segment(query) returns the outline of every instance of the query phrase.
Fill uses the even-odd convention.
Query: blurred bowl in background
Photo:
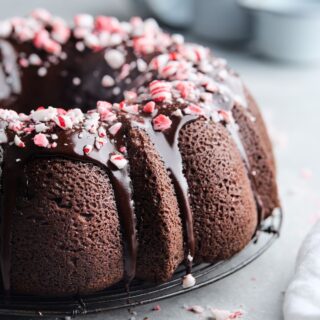
[[[194,14],[193,10],[194,6],[194,0],[142,0],[147,6],[151,13],[164,23],[168,25],[168,26],[182,28],[189,27],[192,23],[194,18]]]
[[[239,3],[253,13],[254,21],[254,30],[252,44],[253,50],[257,53],[275,59],[292,62],[313,62],[320,61],[320,43],[319,39],[320,25],[320,1],[313,0],[270,0],[266,1],[260,0],[239,0]]]
[[[250,16],[248,11],[241,7],[236,0],[136,0],[147,7],[151,13],[168,26],[183,28],[190,30],[195,34],[209,40],[217,41],[227,43],[241,42],[248,39],[250,32]]]
[[[237,43],[242,42],[248,39],[250,35],[250,28],[251,24],[249,12],[239,5],[238,0],[195,0],[194,14],[195,16],[193,28],[194,33],[209,40],[217,41],[225,43]]]

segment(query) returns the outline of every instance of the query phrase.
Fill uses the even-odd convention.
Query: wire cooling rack
[[[176,272],[171,280],[167,283],[155,286],[136,280],[130,285],[130,296],[124,289],[124,285],[120,284],[101,292],[92,295],[86,296],[67,298],[49,298],[18,296],[13,296],[9,299],[0,294],[0,315],[10,315],[32,317],[38,317],[48,316],[59,317],[74,316],[111,310],[138,305],[144,304],[185,293],[215,282],[231,274],[244,267],[257,258],[270,247],[277,238],[278,238],[282,222],[282,210],[276,210],[271,217],[264,221],[261,229],[244,250],[230,259],[213,264],[199,264],[194,266],[192,273],[196,280],[196,286],[184,290],[181,285],[181,279],[185,273],[185,269],[181,267]]]

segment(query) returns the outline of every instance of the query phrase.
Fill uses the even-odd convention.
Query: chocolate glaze
[[[146,131],[163,161],[167,170],[169,171],[171,177],[178,201],[183,220],[185,233],[186,245],[186,259],[187,273],[191,273],[192,265],[192,259],[188,258],[190,256],[193,258],[195,254],[195,242],[193,224],[193,219],[189,196],[189,190],[187,181],[183,171],[183,163],[181,154],[179,149],[178,142],[179,133],[182,127],[188,123],[197,119],[197,116],[189,115],[183,117],[177,116],[171,117],[172,123],[171,127],[167,130],[163,132],[155,132],[150,121],[145,122],[143,129]],[[162,114],[170,113],[167,108]]]

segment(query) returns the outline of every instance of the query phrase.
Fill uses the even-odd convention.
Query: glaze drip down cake
[[[261,224],[279,205],[272,148],[263,120],[254,99],[237,74],[229,68],[225,60],[216,57],[208,48],[192,43],[186,43],[181,35],[171,35],[162,31],[154,20],[134,17],[128,22],[120,22],[113,17],[82,14],[75,16],[72,28],[63,20],[39,8],[26,17],[16,17],[0,23],[0,99],[1,199],[1,248],[0,255],[3,290],[10,294],[61,296],[90,293],[105,289],[121,281],[128,285],[135,278],[156,283],[168,281],[179,265],[186,264],[185,288],[193,285],[192,264],[196,262],[214,262],[232,257],[249,243]]]

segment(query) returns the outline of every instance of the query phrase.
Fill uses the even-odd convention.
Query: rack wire
[[[181,285],[181,279],[185,274],[185,270],[182,266],[176,271],[173,277],[169,282],[159,285],[146,284],[145,282],[134,280],[130,287],[130,295],[125,290],[123,284],[119,284],[103,291],[92,295],[67,298],[51,298],[20,296],[12,296],[6,299],[3,294],[0,294],[0,315],[12,315],[16,316],[37,317],[49,316],[58,317],[75,316],[135,306],[153,302],[188,292],[215,282],[228,276],[241,269],[256,259],[268,249],[278,237],[281,229],[283,215],[280,209],[274,212],[272,216],[265,220],[256,235],[246,247],[245,249],[230,259],[211,264],[205,263],[194,265],[192,273],[196,280],[196,285],[190,288],[183,289]]]

